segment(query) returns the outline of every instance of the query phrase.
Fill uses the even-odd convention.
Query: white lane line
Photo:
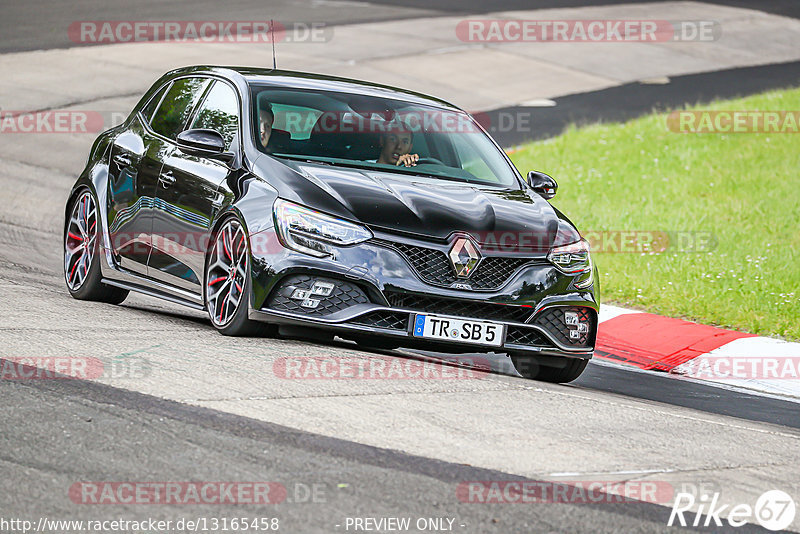
[[[611,471],[578,472],[564,472],[546,473],[542,476],[551,477],[563,477],[586,476],[626,475],[654,474],[678,472],[678,469],[648,469],[644,470],[633,470]]]
[[[555,100],[543,98],[528,100],[517,104],[522,107],[555,107],[557,104]]]

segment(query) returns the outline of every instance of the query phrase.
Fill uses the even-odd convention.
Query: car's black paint
[[[385,86],[325,76],[258,69],[202,67],[181,68],[166,74],[145,94],[125,123],[100,135],[94,145],[86,168],[76,183],[69,200],[83,187],[89,187],[97,198],[103,234],[101,264],[103,281],[195,307],[204,306],[203,281],[208,239],[225,216],[235,214],[250,237],[251,270],[250,318],[278,323],[312,325],[340,332],[391,336],[416,347],[421,341],[409,337],[407,332],[393,332],[353,324],[349,319],[368,309],[389,309],[386,291],[528,307],[531,321],[541,310],[555,306],[578,306],[590,309],[596,315],[598,308],[597,283],[584,290],[575,289],[576,277],[566,275],[544,258],[559,233],[580,238],[572,223],[531,188],[517,172],[518,188],[499,188],[369,170],[282,159],[266,154],[254,144],[249,83],[340,91],[408,100],[445,109],[458,109],[442,100]],[[240,135],[230,162],[182,150],[176,142],[152,133],[140,111],[169,80],[187,76],[202,76],[225,81],[235,87],[240,101]],[[454,236],[470,234],[480,246],[488,236],[505,233],[536,235],[540,247],[517,251],[531,262],[514,273],[499,289],[490,291],[435,287],[423,282],[405,258],[395,250],[381,245],[380,241],[404,242],[445,252]],[[376,238],[351,247],[334,247],[334,257],[316,258],[284,248],[274,229],[273,204],[278,197],[369,227]],[[270,292],[285,275],[298,272],[315,274],[356,284],[371,299],[371,304],[322,319],[264,309]],[[578,348],[556,343],[543,347],[513,346],[513,352],[590,359],[597,325],[595,320],[589,343]],[[431,344],[439,348],[475,350],[473,346]]]
[[[224,152],[225,146],[225,142],[221,134],[214,130],[204,129],[190,129],[179,134],[177,138],[177,143],[180,150],[187,154],[203,157],[211,157],[220,155]]]
[[[553,239],[558,228],[558,218],[552,206],[528,188],[504,189],[453,182],[422,176],[411,179],[406,175],[394,176],[390,173],[286,160],[284,165],[289,168],[280,170],[280,180],[275,182],[281,197],[348,219],[361,222],[372,228],[425,236],[434,239],[445,239],[456,230],[472,233],[480,242],[487,232],[499,234],[506,232],[522,233]],[[256,174],[261,170],[260,164],[275,158],[262,157],[256,163]],[[264,175],[271,175],[267,169],[263,169]]]

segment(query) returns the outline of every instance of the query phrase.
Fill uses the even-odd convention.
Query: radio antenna
[[[274,22],[271,18],[270,23],[270,29],[272,46],[273,58],[273,70],[277,70],[276,58],[275,47],[274,26]]]

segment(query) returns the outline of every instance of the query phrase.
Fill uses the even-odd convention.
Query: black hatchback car
[[[597,328],[597,275],[586,243],[570,221],[547,201],[555,195],[557,184],[547,175],[532,171],[523,179],[506,155],[469,114],[441,100],[392,87],[333,77],[276,70],[198,66],[170,71],[153,85],[123,124],[101,134],[94,143],[87,165],[68,198],[64,231],[66,284],[74,298],[119,303],[133,290],[207,311],[214,326],[224,335],[250,335],[266,328],[310,327],[376,348],[413,347],[452,352],[505,351],[524,376],[563,383],[578,378],[592,355]]]

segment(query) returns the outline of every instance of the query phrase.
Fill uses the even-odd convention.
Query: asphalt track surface
[[[65,2],[54,2],[50,0],[1,0],[0,5],[2,16],[0,20],[0,53],[72,47],[76,44],[70,40],[67,31],[69,24],[75,21],[156,20],[185,20],[193,18],[200,20],[242,21],[275,19],[280,21],[321,22],[332,25],[398,19],[492,12],[507,10],[579,7],[631,3],[624,0],[497,0],[490,2],[479,0],[446,0],[433,3],[427,0],[411,0],[404,2],[381,0],[366,2],[346,0],[273,0],[266,2],[255,0],[177,0],[166,2],[159,0],[139,0],[134,3],[123,0],[77,0]],[[713,0],[709,3],[755,9],[779,15],[800,18],[800,3],[795,0]]]
[[[798,403],[595,363],[572,385],[540,384],[509,375],[491,374],[469,384],[438,381],[356,381],[320,384],[276,379],[270,367],[282,355],[376,356],[343,342],[325,344],[281,339],[232,339],[219,336],[201,313],[133,293],[121,307],[74,301],[65,290],[60,269],[60,219],[70,178],[37,162],[3,163],[0,173],[10,200],[0,220],[0,285],[3,291],[2,354],[15,356],[82,355],[105,358],[144,352],[151,373],[141,379],[112,381],[112,385],[90,381],[0,380],[3,414],[0,425],[0,516],[74,519],[222,517],[279,517],[286,532],[338,532],[346,517],[450,517],[458,522],[457,532],[667,532],[668,506],[641,502],[618,504],[465,504],[456,499],[456,485],[467,480],[537,480],[537,474],[591,471],[627,478],[638,472],[664,470],[672,483],[710,483],[728,495],[752,485],[758,493],[777,487],[791,492],[797,482],[796,451],[800,425]],[[290,502],[266,507],[234,506],[74,505],[66,492],[77,481],[276,481],[295,492],[317,484],[324,495],[313,502]]]
[[[365,515],[383,517],[454,518],[454,532],[673,532],[666,526],[670,509],[647,502],[517,505],[463,503],[453,498],[454,488],[464,480],[524,481],[528,479],[503,472],[450,463],[298,431],[291,428],[194,407],[92,383],[69,381],[42,381],[19,384],[3,381],[0,386],[4,407],[1,462],[4,467],[4,486],[16,489],[2,498],[0,509],[28,519],[43,516],[79,519],[113,518],[174,520],[203,517],[280,517],[280,532],[344,532],[345,518]],[[287,501],[273,505],[208,505],[179,507],[162,505],[103,505],[101,514],[88,506],[78,510],[66,497],[67,490],[75,481],[140,480],[153,471],[162,481],[197,480],[279,481],[287,490]],[[15,436],[27,435],[31,446],[21,451],[8,432],[10,428]],[[736,532],[769,532],[762,528],[747,524]],[[700,528],[693,531],[714,532],[712,528]]]
[[[600,122],[623,122],[650,113],[679,108],[684,104],[689,105],[712,102],[717,99],[732,99],[771,90],[800,86],[800,61],[732,69],[673,77],[665,84],[630,83],[606,89],[556,98],[554,107],[529,107],[513,106],[483,112],[478,118],[503,147],[510,147],[528,141],[548,138],[560,134],[569,124],[582,125]],[[516,124],[517,120],[531,125],[531,129],[503,128],[503,124]]]
[[[621,5],[632,2],[628,0],[496,0],[492,2],[487,2],[480,0],[444,0],[435,3],[435,9],[447,12],[479,13],[493,11],[525,9],[540,9],[597,6],[614,5]],[[800,17],[800,5],[793,0],[722,0],[712,0],[708,3],[727,6],[753,8],[770,13],[793,17]],[[429,7],[431,3],[424,0],[410,0],[401,4],[410,7]],[[373,4],[397,5],[390,0],[374,0]],[[655,3],[668,0],[654,0]]]
[[[164,379],[107,383],[73,380],[0,380],[0,517],[95,519],[99,518],[280,517],[283,532],[343,532],[345,517],[453,517],[457,532],[667,532],[668,506],[643,502],[616,504],[465,504],[454,496],[458,483],[471,480],[537,480],[535,475],[575,469],[625,473],[661,455],[673,482],[702,480],[738,497],[742,486],[754,486],[748,496],[776,488],[798,495],[796,458],[800,403],[593,363],[576,383],[564,386],[540,384],[509,375],[489,374],[472,388],[351,384],[317,389],[268,379],[271,354],[374,354],[341,342],[326,344],[292,340],[258,339],[232,340],[217,336],[202,314],[135,294],[119,307],[73,301],[66,292],[60,270],[60,226],[65,195],[71,181],[53,161],[0,161],[0,176],[8,201],[0,215],[0,285],[5,313],[0,325],[4,353],[99,354],[164,343],[169,350],[149,358],[156,378],[160,367],[174,371]],[[268,506],[76,506],[66,495],[72,483],[91,480],[108,481],[205,480],[278,481],[290,491],[286,503]],[[3,3],[3,46],[16,50],[69,46],[49,36],[63,20],[133,18],[127,3],[73,2],[44,11],[39,3]],[[616,120],[630,118],[607,104],[642,95],[633,113],[649,111],[653,102],[674,103],[666,86],[632,86],[558,99],[552,116],[536,115],[550,133],[560,132],[559,111],[573,121]],[[321,1],[314,5],[327,10],[332,23],[430,15],[430,6],[408,2],[401,8],[371,5],[343,11],[343,3]],[[220,391],[221,399],[248,388],[251,401],[260,402],[255,392],[291,405],[288,414],[245,415],[259,409],[232,410],[223,402],[202,401],[209,391]],[[340,397],[373,425],[371,433],[397,436],[393,442],[364,438],[357,428],[331,428],[348,419],[340,414],[314,412],[325,404],[301,404],[305,400],[335,403]],[[704,87],[683,102],[729,95],[727,81],[744,73],[724,72],[672,80],[682,88]],[[201,18],[253,19],[262,7],[254,2],[209,3]],[[417,440],[413,435],[452,422],[445,414],[425,411],[416,400],[448,407],[471,429],[482,419],[484,432],[473,434],[451,426]],[[778,75],[797,82],[797,66],[763,67],[744,93],[791,84],[769,85]],[[137,7],[135,16],[148,11],[150,18],[185,18],[186,2]],[[514,424],[529,425],[529,450],[503,441],[501,433]],[[512,446],[515,454],[534,456],[536,469],[503,458],[503,449]],[[796,16],[795,2],[765,2],[758,7]],[[301,3],[286,3],[284,19],[304,20]],[[454,2],[439,12],[475,12],[478,6]],[[380,403],[390,404],[397,418],[380,413]],[[317,498],[305,499],[311,486],[318,485]],[[766,531],[749,524],[735,532]],[[555,2],[535,2],[524,7],[547,7]],[[497,403],[497,393],[507,393],[508,402]],[[490,9],[520,7],[502,2]],[[577,1],[558,5],[609,4]],[[484,446],[487,457],[470,452]],[[597,442],[595,456],[585,453]]]

